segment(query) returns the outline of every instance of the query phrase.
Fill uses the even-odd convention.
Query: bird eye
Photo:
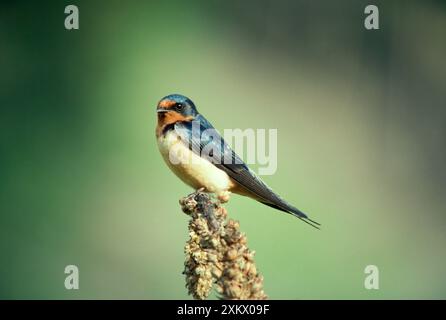
[[[182,103],[176,103],[175,108],[177,111],[182,111],[184,106]]]

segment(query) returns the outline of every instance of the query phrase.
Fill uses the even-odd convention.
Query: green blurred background
[[[172,92],[188,95],[216,128],[278,128],[278,169],[275,175],[263,177],[272,188],[324,226],[319,232],[296,219],[245,198],[234,196],[227,207],[231,216],[239,220],[256,254],[257,267],[265,278],[265,290],[272,299],[359,299],[446,298],[446,208],[445,204],[446,170],[446,3],[442,1],[373,1],[380,8],[380,30],[368,31],[364,29],[364,8],[370,1],[223,1],[2,1],[0,7],[0,102],[1,110],[0,147],[0,298],[74,299],[85,298],[188,299],[182,273],[188,219],[179,209],[178,199],[192,191],[166,168],[158,152],[154,135],[156,120],[154,110],[158,99]],[[80,11],[80,31],[64,30],[64,7],[69,4],[77,4]],[[380,267],[380,290],[364,290],[364,267],[372,263]],[[80,291],[64,289],[64,268],[73,263],[80,269]]]

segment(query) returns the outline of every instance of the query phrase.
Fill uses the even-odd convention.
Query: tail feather
[[[284,202],[279,205],[278,204],[274,204],[262,201],[259,201],[262,203],[273,208],[286,212],[295,216],[304,222],[313,227],[320,230],[320,228],[321,224],[311,219],[304,213],[298,209]]]

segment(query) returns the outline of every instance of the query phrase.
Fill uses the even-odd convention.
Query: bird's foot
[[[204,201],[204,197],[208,196],[202,193],[206,189],[204,188],[200,188],[180,200],[180,204],[182,207],[183,212],[190,215],[194,210],[197,205],[200,201],[202,202]]]
[[[205,191],[205,188],[203,187],[201,188],[200,188],[195,191],[187,196],[187,198],[192,198]]]

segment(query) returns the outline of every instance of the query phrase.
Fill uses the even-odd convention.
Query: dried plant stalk
[[[191,217],[189,224],[189,233],[190,237],[185,246],[185,252],[186,256],[184,273],[186,277],[186,285],[189,293],[196,299],[206,299],[212,291],[213,284],[216,284],[216,289],[222,299],[267,299],[263,289],[263,278],[257,271],[254,260],[254,252],[251,252],[247,246],[247,238],[240,230],[239,223],[231,219],[227,220],[227,211],[217,202],[213,200],[208,194],[198,191],[180,200],[182,210]]]

